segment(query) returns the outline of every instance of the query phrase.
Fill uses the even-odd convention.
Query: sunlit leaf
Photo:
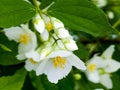
[[[0,27],[5,28],[13,26],[16,26],[29,20],[33,17],[35,13],[35,9],[34,9],[33,5],[29,4],[31,3],[26,2],[23,0],[0,0]]]
[[[94,5],[90,2],[86,0],[57,0],[56,3],[55,3],[49,8],[48,13],[49,14],[59,19],[64,22],[65,26],[69,28],[74,30],[81,31],[88,33],[94,36],[101,36],[105,35],[109,33],[115,33],[111,26],[110,26],[106,17],[104,13]]]
[[[26,71],[23,69],[22,69],[18,71],[12,76],[1,77],[0,80],[0,90],[21,90],[21,89],[23,85],[26,74]]]

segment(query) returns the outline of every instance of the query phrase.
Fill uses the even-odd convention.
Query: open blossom
[[[46,57],[47,58],[43,60],[39,65],[36,70],[36,75],[46,74],[49,81],[53,83],[57,83],[58,81],[59,80],[66,76],[67,75],[68,75],[71,70],[72,66],[74,66],[79,69],[81,70],[85,70],[86,68],[83,62],[75,55],[71,52],[62,50],[58,50],[56,51],[55,51],[50,54]]]
[[[94,57],[90,59],[87,63],[87,68],[88,68],[86,72],[86,74],[88,78],[88,80],[89,80],[95,83],[100,83],[106,87],[106,88],[111,89],[113,87],[111,77],[110,79],[110,74],[113,72],[117,71],[120,67],[120,63],[117,61],[113,59],[112,60],[112,55],[114,51],[114,45],[112,45],[106,50],[105,50],[101,56],[95,55],[94,56]]]
[[[17,58],[20,60],[22,60],[26,58],[25,55],[25,53],[32,51],[37,47],[37,42],[36,35],[29,29],[28,28],[26,25],[21,25],[21,27],[16,26],[18,27],[13,27],[4,29],[5,33],[5,34],[8,38],[9,40],[13,40],[19,43],[18,49],[18,53]]]

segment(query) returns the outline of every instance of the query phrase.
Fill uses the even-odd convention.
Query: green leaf
[[[59,90],[56,84],[49,82],[46,76],[47,75],[42,75],[38,77],[39,76],[34,75],[32,76],[31,77],[33,85],[33,87],[34,85],[37,90]],[[42,85],[40,85],[38,87],[38,83]],[[35,79],[36,79],[36,80],[35,81]],[[39,88],[40,89],[38,89],[38,88]]]
[[[116,33],[109,24],[107,19],[104,13],[94,5],[90,2],[86,0],[57,0],[56,3],[51,6],[48,10],[48,14],[49,14],[59,19],[63,22],[64,22],[65,26],[71,29],[85,32],[90,34],[94,36],[101,36],[105,35],[109,33]]]
[[[0,0],[0,27],[5,28],[13,26],[16,26],[29,20],[33,17],[35,13],[35,10],[33,6],[34,5],[30,5],[32,4],[25,2],[27,1],[21,0]]]
[[[18,52],[18,44],[13,41],[9,41],[6,36],[2,33],[1,35],[0,33],[0,43],[6,47],[7,47],[8,50],[4,50],[3,47],[0,47],[0,64],[3,65],[12,65],[17,64],[22,62],[18,60],[17,61],[16,56]],[[9,52],[9,50],[10,50],[10,51]]]
[[[72,74],[70,74],[67,76],[61,80],[60,80],[58,84],[59,90],[74,90],[74,83],[73,79]]]
[[[20,63],[22,64],[13,65],[9,65],[5,66],[4,65],[0,65],[0,77],[5,76],[10,76],[15,74],[17,70],[21,69],[24,65],[24,63]]]
[[[73,52],[79,57],[81,57],[79,58],[83,60],[84,59],[85,60],[89,57],[90,53],[89,52],[84,46],[84,45],[79,42],[77,44],[79,49]]]
[[[6,45],[0,44],[0,46],[3,50],[7,51],[12,52],[12,50],[5,46]]]
[[[31,81],[34,87],[38,90],[45,90],[42,82],[40,77],[36,76],[35,72],[31,72],[29,73]]]
[[[26,75],[26,71],[23,69],[22,69],[18,71],[12,76],[1,77],[0,80],[0,90],[21,90],[22,86],[23,86],[25,77]],[[22,73],[22,74],[21,75],[21,73]]]
[[[52,2],[57,1],[55,0],[41,0],[41,3],[40,8],[43,9],[50,5]]]
[[[120,75],[119,77],[120,73],[120,69],[117,73],[113,73],[111,76],[113,84],[113,89],[111,90],[119,90],[120,88],[120,81],[119,83],[120,79]]]
[[[74,86],[74,82],[71,75],[70,74],[66,77],[61,80],[58,80],[60,81],[56,84],[49,82],[46,76],[47,75],[36,76],[35,72],[30,72],[29,74],[33,85],[36,89],[37,90],[73,90]]]

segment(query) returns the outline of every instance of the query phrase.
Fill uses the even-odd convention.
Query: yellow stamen
[[[66,59],[59,56],[56,57],[52,59],[53,61],[54,67],[57,68],[57,67],[64,68],[64,66],[66,63]]]
[[[27,34],[21,34],[20,37],[19,42],[25,44],[27,44],[29,41],[29,35]]]
[[[96,64],[91,64],[88,66],[88,70],[91,72],[93,72],[96,68]]]
[[[29,60],[32,64],[37,64],[37,62],[32,59],[31,57]]]
[[[51,21],[50,23],[49,21],[46,25],[47,30],[50,32],[53,28]]]

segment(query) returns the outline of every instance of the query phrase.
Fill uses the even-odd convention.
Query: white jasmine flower
[[[62,40],[66,48],[71,51],[78,50],[77,44],[76,43],[73,39],[69,38],[65,39]]]
[[[53,17],[52,16],[51,20],[53,24],[54,29],[64,28],[64,25],[60,20]]]
[[[37,41],[36,36],[31,30],[26,27],[28,26],[22,25],[20,26],[22,27],[13,27],[5,29],[4,28],[5,34],[8,38],[9,40],[13,40],[20,43],[18,47],[18,53],[17,58],[20,60],[27,58],[25,57],[25,53],[28,52],[33,51],[37,46]]]
[[[36,75],[40,75],[44,73],[45,74],[46,74],[49,81],[53,83],[57,83],[58,81],[59,80],[66,76],[71,70],[72,66],[74,66],[79,69],[83,70],[87,69],[86,68],[83,62],[76,56],[71,52],[66,51],[62,50],[59,50],[55,51],[49,54],[46,59],[42,61],[39,65],[36,70]]]
[[[89,80],[95,83],[100,83],[106,87],[107,89],[111,89],[113,87],[111,78],[110,77],[110,73],[117,71],[120,67],[120,63],[117,61],[112,59],[112,55],[114,51],[114,45],[112,45],[107,49],[105,50],[101,56],[98,56],[96,55],[91,59],[87,62],[87,68],[88,68],[86,72],[86,74],[88,78],[88,80]]]

